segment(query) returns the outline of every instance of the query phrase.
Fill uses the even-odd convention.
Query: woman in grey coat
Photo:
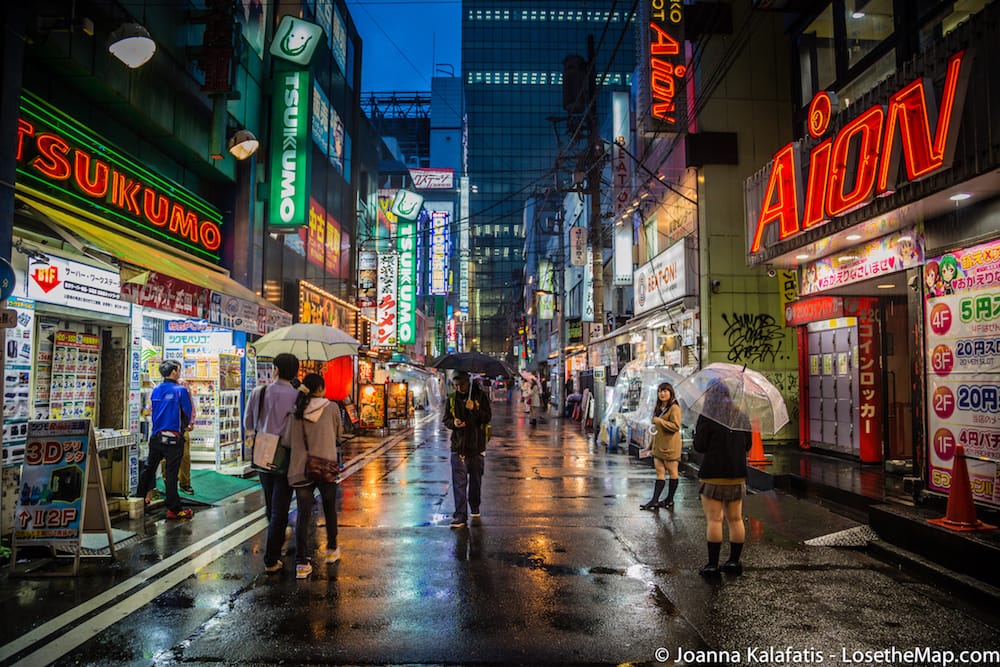
[[[315,489],[319,490],[326,522],[327,543],[325,563],[334,563],[340,558],[340,552],[337,542],[337,511],[336,507],[338,484],[334,482],[315,482],[305,477],[305,466],[308,446],[308,454],[333,461],[337,461],[337,445],[342,432],[342,422],[338,405],[324,397],[325,385],[323,378],[317,374],[308,374],[303,378],[295,408],[287,423],[283,440],[289,445],[291,452],[288,474],[288,482],[295,490],[298,508],[298,519],[296,523],[296,578],[307,578],[312,571],[312,565],[309,557],[313,522],[312,513]]]

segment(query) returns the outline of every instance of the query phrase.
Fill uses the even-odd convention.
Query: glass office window
[[[833,6],[827,6],[817,18],[803,31],[798,40],[799,49],[800,77],[802,98],[799,102],[806,107],[816,93],[829,88],[836,79],[836,64],[833,13]]]
[[[853,67],[894,32],[892,0],[846,0],[844,6],[845,10],[846,42],[849,67]]]

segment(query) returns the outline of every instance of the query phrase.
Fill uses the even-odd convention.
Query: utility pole
[[[592,257],[593,321],[604,326],[603,251],[603,218],[601,210],[601,179],[603,163],[603,145],[599,133],[597,110],[596,79],[596,59],[593,35],[588,35],[587,41],[588,63],[588,105],[587,110],[588,144],[588,175],[587,190],[590,198],[589,233]],[[603,419],[605,390],[605,368],[599,361],[593,369],[594,393],[592,399],[594,408],[593,423],[595,444],[599,443],[600,425]],[[585,414],[582,421],[585,429],[587,418]]]
[[[598,128],[596,89],[596,61],[593,35],[588,35],[587,41],[588,65],[588,103],[587,107],[588,149],[588,174],[587,191],[590,197],[589,234],[592,256],[592,269],[594,322],[604,323],[603,284],[603,246],[601,202],[601,182],[603,147]]]

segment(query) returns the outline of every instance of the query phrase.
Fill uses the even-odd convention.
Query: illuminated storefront
[[[976,500],[1000,505],[996,485],[1000,370],[991,354],[1000,315],[984,305],[997,284],[997,216],[1000,185],[996,155],[985,157],[974,147],[991,122],[972,101],[997,89],[1000,79],[984,55],[990,48],[972,28],[976,18],[947,22],[948,37],[917,53],[909,69],[900,70],[869,91],[850,86],[851,104],[827,91],[816,91],[804,109],[806,136],[777,150],[771,162],[746,182],[748,263],[797,270],[797,299],[785,305],[785,325],[797,328],[799,345],[800,444],[883,465],[886,471],[921,476],[931,490],[946,493],[956,443],[986,460],[970,464]],[[982,10],[995,20],[998,11],[994,3]],[[895,37],[879,47],[890,56]],[[870,80],[862,71],[857,80]]]

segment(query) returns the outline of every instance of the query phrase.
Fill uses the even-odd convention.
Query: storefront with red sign
[[[1000,454],[1000,425],[996,421],[1000,369],[994,353],[1000,314],[987,304],[1000,281],[997,225],[1000,158],[978,151],[976,138],[990,133],[991,120],[976,109],[973,99],[989,95],[1000,86],[1000,75],[984,55],[991,50],[972,20],[949,28],[948,39],[925,47],[905,71],[898,71],[868,91],[853,90],[852,104],[843,104],[830,92],[817,92],[808,107],[804,137],[776,150],[772,161],[746,182],[747,247],[748,263],[797,270],[797,299],[785,305],[785,325],[799,330],[800,444],[883,465],[886,471],[921,476],[930,490],[947,494],[956,443],[983,459],[969,464],[976,501],[1000,505],[995,482]],[[991,4],[982,10],[995,20],[999,9]]]
[[[182,376],[192,383],[201,419],[192,436],[192,465],[220,469],[234,463],[233,474],[243,473],[240,411],[245,391],[255,383],[255,371],[244,362],[248,338],[291,323],[291,316],[232,279],[221,265],[227,232],[222,207],[152,170],[82,124],[29,93],[22,94],[16,149],[17,172],[12,261],[18,286],[13,298],[20,326],[7,332],[8,359],[5,365],[5,391],[13,391],[18,399],[4,417],[4,465],[17,465],[23,457],[25,422],[30,419],[91,418],[97,431],[99,451],[119,450],[101,460],[107,489],[111,495],[128,496],[136,487],[141,452],[139,448],[149,434],[143,397],[160,379],[157,365],[168,357],[183,362]]]

